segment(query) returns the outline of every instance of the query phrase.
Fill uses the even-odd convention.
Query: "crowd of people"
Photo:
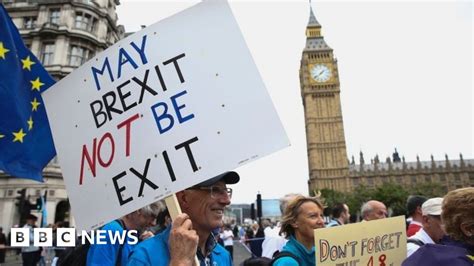
[[[35,266],[37,265],[42,266],[51,265],[52,261],[59,258],[64,250],[65,249],[56,247],[56,235],[57,229],[62,227],[69,228],[69,222],[59,221],[54,224],[50,224],[43,227],[52,229],[53,235],[53,247],[40,247],[34,245],[34,238],[33,229],[38,227],[37,225],[38,217],[32,214],[28,214],[25,218],[25,221],[21,228],[29,229],[29,246],[19,248],[10,246],[12,240],[11,229],[7,237],[3,232],[3,228],[0,226],[0,266],[6,263],[6,258],[7,254],[13,255],[16,262],[21,256],[22,265],[29,266]],[[17,223],[13,228],[20,228],[20,227]]]
[[[82,247],[82,256],[73,255],[79,248],[59,251],[53,265],[164,265],[195,265],[197,260],[200,266],[233,265],[234,242],[239,241],[248,247],[251,256],[241,264],[245,266],[262,265],[290,266],[295,265],[316,265],[315,251],[314,230],[320,228],[344,226],[352,221],[348,205],[342,202],[329,207],[330,215],[325,217],[324,210],[329,210],[319,198],[306,196],[299,194],[289,194],[280,199],[281,221],[265,219],[245,225],[223,225],[224,211],[231,202],[232,188],[227,186],[239,183],[240,177],[236,172],[230,171],[222,174],[199,184],[176,193],[177,200],[183,212],[172,220],[163,203],[157,202],[142,208],[105,225],[102,229],[114,231],[137,230],[140,241],[136,244],[122,243],[92,244],[86,248]],[[410,196],[407,200],[407,259],[403,262],[403,266],[444,265],[474,265],[474,187],[453,190],[442,198],[427,198],[420,196]],[[383,202],[372,199],[364,203],[359,210],[359,222],[388,218],[389,211]],[[38,247],[30,246],[22,250],[23,265],[37,265],[40,252]],[[35,216],[30,216],[25,226],[33,228],[36,221]]]

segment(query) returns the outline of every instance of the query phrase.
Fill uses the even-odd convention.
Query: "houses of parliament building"
[[[432,155],[431,161],[421,161],[418,156],[416,162],[408,162],[395,151],[392,157],[381,161],[376,157],[366,161],[361,153],[357,164],[353,156],[350,162],[347,155],[340,96],[340,86],[337,61],[334,56],[331,48],[325,41],[321,31],[321,26],[311,8],[309,21],[306,30],[306,44],[302,54],[300,73],[301,96],[304,108],[309,169],[309,179],[308,184],[310,193],[325,189],[331,189],[343,192],[348,192],[361,185],[371,188],[379,187],[385,183],[392,182],[408,187],[420,183],[439,183],[445,191],[474,185],[474,159],[465,160],[461,153],[457,159],[450,159],[446,156],[445,160],[435,161]]]

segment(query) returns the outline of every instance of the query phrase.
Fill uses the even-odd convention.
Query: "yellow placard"
[[[396,217],[341,226],[319,229],[315,230],[316,264],[319,266],[329,265],[344,266],[395,266],[401,265],[402,261],[406,258],[406,228],[404,215]]]

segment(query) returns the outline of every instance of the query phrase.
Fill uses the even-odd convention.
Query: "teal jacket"
[[[291,236],[289,240],[283,248],[282,251],[286,251],[291,253],[300,259],[298,261],[290,257],[283,257],[276,260],[273,265],[276,266],[312,266],[316,265],[315,254],[315,247],[309,250],[299,242],[292,236]]]
[[[147,265],[160,266],[168,266],[170,261],[170,256],[168,242],[171,227],[169,227],[164,231],[142,242],[135,247],[129,259],[128,266],[143,266]],[[207,265],[232,266],[232,261],[229,252],[219,244],[216,244],[212,250],[211,255],[207,258],[210,259]],[[201,266],[206,265],[204,260],[200,258],[200,262]]]
[[[91,245],[88,251],[87,256],[87,266],[101,266],[108,265],[110,266],[117,265],[116,261],[119,254],[120,245],[118,241],[114,244],[111,243],[109,237],[106,237],[107,244],[103,245],[95,244]],[[122,246],[121,262],[120,265],[125,266],[128,262],[128,257],[132,250],[134,246],[127,244],[132,240],[127,238],[127,240]],[[124,230],[120,224],[115,220],[105,225],[101,230],[109,230],[113,232],[117,231],[122,233]]]

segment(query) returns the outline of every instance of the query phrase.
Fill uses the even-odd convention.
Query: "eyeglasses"
[[[233,192],[232,188],[224,188],[217,186],[213,186],[209,187],[192,187],[188,189],[195,190],[205,190],[210,191],[211,197],[212,198],[220,198],[227,197],[231,198],[232,196],[232,192]]]

